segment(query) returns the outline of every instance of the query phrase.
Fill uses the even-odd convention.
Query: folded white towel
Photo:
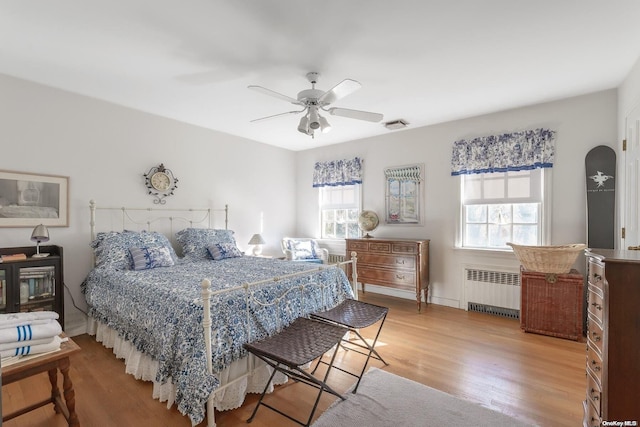
[[[20,356],[44,353],[52,351],[59,349],[62,341],[60,337],[55,336],[51,342],[47,344],[41,344],[32,346],[28,346],[18,347],[14,349],[0,351],[0,358],[6,358],[16,356]]]
[[[48,338],[59,335],[63,330],[57,320],[48,319],[47,323],[37,324],[31,324],[16,326],[9,328],[0,329],[0,343],[7,343],[33,340],[37,339]]]
[[[51,344],[55,337],[53,336],[51,337],[36,339],[27,341],[23,341],[15,342],[17,341],[6,343],[0,343],[0,351],[15,349],[15,348],[27,346],[33,346],[43,344]]]
[[[50,320],[54,320],[59,318],[58,313],[51,311],[39,311],[35,312],[24,312],[14,313],[0,314],[0,329],[9,328],[17,326],[30,324],[32,325],[37,324],[46,323]]]

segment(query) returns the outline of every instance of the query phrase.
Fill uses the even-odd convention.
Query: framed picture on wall
[[[32,227],[42,224],[51,227],[68,227],[68,177],[7,171],[0,171],[0,227]]]
[[[424,168],[423,164],[410,165],[384,168],[386,190],[385,191],[386,204],[385,211],[385,224],[402,224],[406,225],[415,224],[417,225],[422,223],[421,210],[422,212],[422,189]]]

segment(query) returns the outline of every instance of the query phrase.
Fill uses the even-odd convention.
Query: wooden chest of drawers
[[[357,268],[358,280],[362,285],[363,292],[366,283],[398,289],[415,291],[419,311],[423,293],[426,302],[428,295],[429,273],[429,240],[363,238],[361,239],[346,239],[347,260],[351,257],[352,251],[357,253]]]
[[[592,249],[587,251],[588,272],[587,321],[587,387],[586,398],[583,403],[584,411],[583,426],[601,426],[605,421],[610,422],[615,421],[621,423],[615,425],[634,425],[633,422],[640,423],[640,407],[638,403],[640,389],[640,252]],[[624,424],[626,420],[631,424]]]
[[[538,272],[533,272],[521,269],[521,310],[520,321],[521,329],[527,332],[531,332],[579,341],[583,340],[584,291],[584,278],[576,269],[567,274],[550,274]]]

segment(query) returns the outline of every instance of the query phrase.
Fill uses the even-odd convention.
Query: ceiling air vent
[[[408,123],[406,120],[402,119],[399,119],[390,121],[384,123],[384,126],[389,130],[395,130],[402,129],[406,127],[407,127]]]

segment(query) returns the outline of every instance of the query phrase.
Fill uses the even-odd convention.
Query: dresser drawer
[[[589,264],[588,281],[590,285],[600,290],[600,293],[603,294],[604,292],[604,269],[603,265],[592,259],[590,259]]]
[[[408,243],[410,242],[405,243],[403,242],[401,243],[393,243],[391,247],[392,252],[395,254],[418,254],[418,245],[414,243]]]
[[[601,324],[603,324],[604,316],[603,309],[604,311],[604,305],[603,298],[598,289],[589,284],[588,293],[588,312]]]
[[[416,290],[416,274],[411,272],[404,273],[404,272],[393,271],[358,265],[358,277],[360,281],[384,286],[388,286],[401,289],[412,290]]]
[[[347,250],[350,251],[362,252],[363,251],[368,251],[368,242],[360,241],[349,241],[347,246]]]
[[[392,244],[387,242],[370,242],[368,246],[369,253],[370,252],[385,253],[391,253],[391,248]]]
[[[596,409],[593,405],[589,400],[585,400],[583,403],[584,408],[584,412],[583,427],[601,427],[602,421]]]
[[[364,253],[358,257],[358,264],[363,269],[369,266],[376,266],[385,267],[393,269],[402,269],[415,271],[416,267],[416,256],[384,255],[380,255],[369,253]]]
[[[592,316],[588,316],[587,322],[588,322],[587,330],[588,334],[588,344],[593,347],[601,356],[603,353],[603,345],[604,335],[603,330],[601,324],[594,320]]]
[[[599,353],[591,346],[591,342],[587,347],[587,365],[588,369],[593,376],[597,381],[600,386],[602,383],[603,361]]]
[[[602,396],[601,387],[587,370],[587,399],[595,411],[595,415],[599,418],[601,415],[601,404]]]

